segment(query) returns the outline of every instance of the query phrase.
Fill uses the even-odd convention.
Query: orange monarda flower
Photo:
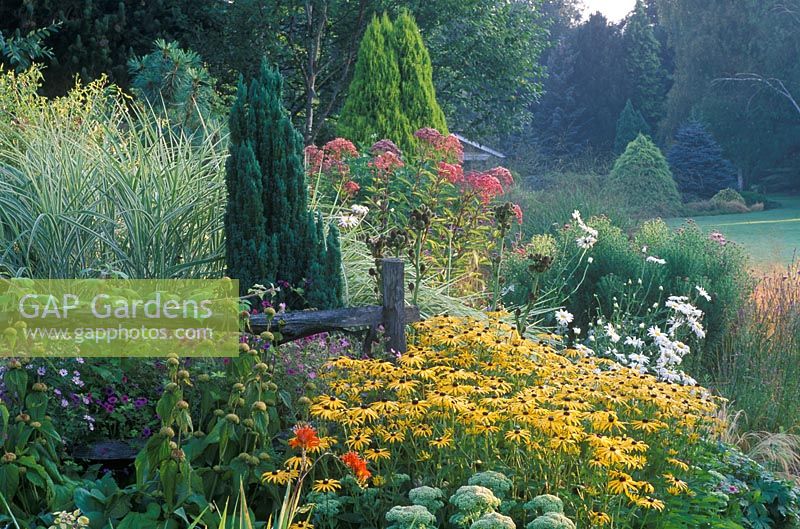
[[[295,436],[287,442],[291,448],[299,448],[303,450],[312,450],[320,446],[320,440],[315,428],[307,424],[298,424],[293,429]]]
[[[356,452],[351,451],[341,456],[341,460],[352,470],[358,480],[363,483],[371,477],[371,474],[366,465],[366,461],[359,456]]]

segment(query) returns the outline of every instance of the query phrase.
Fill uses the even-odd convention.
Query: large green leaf
[[[0,464],[0,491],[9,503],[11,503],[18,489],[20,477],[19,467],[13,464]]]

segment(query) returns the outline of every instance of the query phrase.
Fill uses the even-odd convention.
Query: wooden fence
[[[282,335],[278,343],[284,343],[325,332],[340,331],[349,332],[361,330],[367,331],[364,343],[364,354],[370,354],[372,346],[377,340],[378,327],[383,326],[386,337],[386,350],[401,353],[406,353],[406,344],[405,329],[406,325],[420,320],[419,307],[405,306],[405,294],[404,264],[401,259],[387,258],[382,260],[382,292],[383,306],[379,305],[325,310],[315,310],[288,312],[276,315],[270,322],[264,314],[253,315],[250,319],[250,327],[252,332],[257,334],[267,330],[278,331]]]

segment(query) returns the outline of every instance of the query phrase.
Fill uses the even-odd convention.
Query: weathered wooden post
[[[405,290],[404,263],[401,259],[393,258],[383,258],[382,263],[382,283],[383,317],[384,328],[386,335],[386,352],[394,351],[400,353],[406,353],[406,345],[405,328],[406,324],[404,294]]]

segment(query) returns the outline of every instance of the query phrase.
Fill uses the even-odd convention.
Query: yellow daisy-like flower
[[[315,480],[312,486],[312,490],[315,492],[334,492],[341,489],[341,485],[339,481],[334,479],[330,479],[326,478],[321,480]]]
[[[262,474],[261,479],[263,483],[275,484],[280,485],[285,485],[300,474],[295,470],[288,470],[280,469],[278,470],[268,471]]]
[[[624,494],[630,496],[638,493],[638,482],[629,475],[625,473],[616,471],[609,471],[609,480],[607,486],[609,491],[615,494]]]
[[[379,448],[377,449],[368,449],[364,451],[364,459],[371,461],[377,461],[383,459],[388,459],[392,456],[389,450],[384,448]]]
[[[610,515],[602,511],[588,510],[588,516],[590,521],[593,526],[602,526],[607,525],[611,523],[611,519]]]
[[[418,457],[417,460],[421,462],[427,461],[427,460],[431,459],[432,455],[427,451],[423,450],[418,453]]]
[[[664,502],[658,499],[648,496],[635,496],[630,498],[632,503],[640,507],[647,509],[662,511],[665,506]]]
[[[652,433],[662,429],[666,427],[666,424],[660,421],[656,420],[652,420],[646,417],[645,417],[640,420],[632,421],[630,423],[634,430],[642,431],[648,433]]]
[[[306,520],[302,520],[295,522],[290,525],[289,529],[314,529],[313,525],[310,521]]]
[[[510,430],[505,433],[505,439],[511,442],[516,443],[526,443],[530,441],[530,431],[516,426],[513,430]]]
[[[452,434],[446,433],[439,437],[429,440],[429,445],[434,448],[445,448],[450,446],[452,442]]]
[[[371,444],[372,440],[368,435],[360,433],[355,433],[348,438],[346,443],[349,448],[359,451],[367,447]]]
[[[294,456],[287,459],[284,463],[285,467],[290,470],[299,471],[308,469],[311,465],[311,460],[307,457],[298,456]]]
[[[384,442],[392,444],[402,443],[405,439],[405,435],[402,431],[396,430],[392,430],[394,431],[389,431],[381,434],[381,437]]]
[[[684,471],[688,471],[689,467],[689,465],[684,462],[679,460],[675,458],[667,458],[666,461],[674,466],[683,470]]]

